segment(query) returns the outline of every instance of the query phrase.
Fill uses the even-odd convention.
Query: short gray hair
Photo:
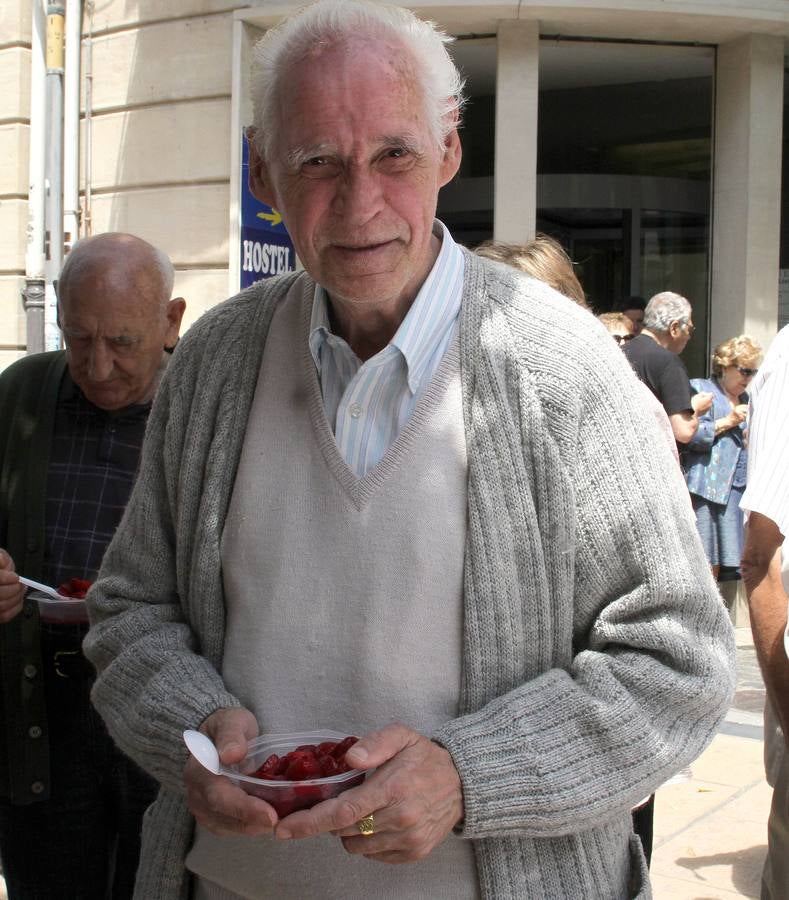
[[[644,327],[652,331],[663,333],[667,333],[672,323],[676,321],[683,325],[689,323],[692,315],[692,309],[688,300],[679,294],[669,291],[665,291],[654,295],[647,304],[644,317]]]
[[[316,0],[265,33],[254,49],[251,84],[256,146],[265,159],[269,159],[273,143],[279,130],[276,101],[281,78],[288,65],[303,58],[317,46],[332,46],[360,36],[392,41],[403,47],[412,57],[416,82],[423,96],[431,135],[440,147],[456,123],[456,119],[463,105],[463,79],[445,46],[453,40],[431,22],[420,20],[408,9],[360,0]]]

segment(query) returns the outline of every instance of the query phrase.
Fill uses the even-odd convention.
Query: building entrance
[[[620,298],[636,294],[647,297],[662,290],[675,290],[693,303],[696,334],[684,354],[691,375],[706,374],[709,269],[714,49],[709,47],[545,37],[540,39],[537,188],[537,229],[558,238],[579,267],[579,276],[596,313],[608,310]],[[439,213],[459,240],[471,247],[493,235],[493,204],[496,38],[456,41],[452,50],[468,79],[470,99],[461,136],[465,155],[459,179],[441,194]],[[506,173],[516,193],[529,173]]]

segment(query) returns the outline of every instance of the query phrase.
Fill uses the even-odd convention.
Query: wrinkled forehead
[[[416,61],[411,50],[401,39],[389,34],[357,34],[350,32],[331,33],[315,39],[292,53],[286,61],[284,71],[291,72],[296,68],[303,67],[309,68],[317,66],[326,79],[331,79],[335,65],[366,58],[372,58],[391,67],[393,72],[405,81],[411,82],[416,79]]]
[[[422,114],[426,106],[424,93],[413,56],[406,47],[390,39],[364,38],[342,35],[336,39],[316,42],[298,56],[291,59],[280,76],[277,93],[280,122],[286,126],[294,117],[305,113],[313,117],[342,99],[354,110],[359,109],[367,97],[371,96],[370,89],[377,86],[393,108],[401,106],[403,111]]]
[[[66,319],[77,316],[87,311],[104,319],[129,318],[156,318],[165,309],[168,298],[163,274],[156,264],[149,260],[137,258],[133,253],[126,257],[118,252],[104,255],[96,255],[72,268],[67,279],[59,283],[58,298],[61,316]]]

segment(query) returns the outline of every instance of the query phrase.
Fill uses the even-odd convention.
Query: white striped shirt
[[[750,402],[748,440],[748,464],[747,487],[741,499],[741,508],[747,512],[757,512],[774,521],[786,540],[789,535],[789,324],[777,335],[749,389]],[[782,580],[785,591],[789,594],[789,541],[785,540],[782,550]],[[784,637],[784,647],[789,657],[789,611]]]
[[[741,501],[741,509],[761,513],[775,522],[784,537],[789,538],[789,324],[777,335],[749,389],[750,401],[747,487]]]
[[[326,291],[318,284],[315,289],[310,327],[309,344],[321,386],[325,411],[342,457],[359,478],[378,463],[408,420],[444,356],[456,329],[462,293],[464,265],[462,252],[442,223],[436,220],[432,232],[441,239],[441,249],[431,270],[390,343],[373,357],[362,363],[344,339],[330,332]]]

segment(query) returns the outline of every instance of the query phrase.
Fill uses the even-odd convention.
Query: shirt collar
[[[408,386],[412,394],[416,392],[440,339],[454,323],[460,310],[464,269],[464,260],[462,252],[443,223],[436,218],[432,233],[442,241],[439,253],[408,312],[388,346],[398,349],[406,362]],[[321,285],[316,284],[312,307],[309,340],[310,351],[319,374],[321,370],[321,351],[330,336],[340,339],[332,335],[328,312],[328,294]]]

